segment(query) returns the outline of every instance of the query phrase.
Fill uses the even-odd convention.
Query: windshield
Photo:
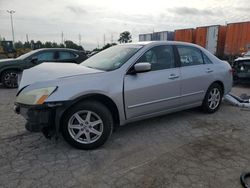
[[[32,55],[36,52],[38,51],[35,50],[31,51],[20,56],[15,59],[21,59],[22,60],[27,58]]]
[[[107,71],[111,71],[119,68],[130,58],[143,46],[135,45],[118,45],[109,48],[103,51],[102,51],[86,60],[82,63],[81,64],[81,65],[92,68]]]

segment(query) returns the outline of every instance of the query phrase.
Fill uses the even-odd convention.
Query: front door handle
[[[212,73],[213,71],[213,70],[208,68],[206,71],[206,73]]]
[[[173,74],[172,74],[167,78],[170,79],[175,79],[179,78],[179,75]]]

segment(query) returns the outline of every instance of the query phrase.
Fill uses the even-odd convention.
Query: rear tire
[[[113,128],[113,119],[111,114],[107,107],[101,103],[96,101],[85,101],[70,108],[64,116],[62,124],[62,134],[65,140],[71,145],[76,148],[81,149],[89,150],[90,149],[94,149],[104,144],[110,136],[112,132]]]
[[[216,112],[219,108],[221,103],[223,93],[221,85],[217,83],[214,83],[208,88],[207,92],[203,101],[202,108],[204,112],[208,113],[212,113]]]
[[[2,83],[4,87],[9,88],[17,88],[18,86],[18,71],[14,70],[7,70],[3,72],[1,76],[1,83]]]

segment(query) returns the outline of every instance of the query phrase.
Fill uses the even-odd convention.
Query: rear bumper
[[[55,108],[51,108],[47,106],[43,105],[35,106],[29,106],[17,104],[15,104],[14,111],[18,114],[22,115],[27,121],[25,126],[28,131],[33,132],[39,132],[43,131],[44,128],[52,128],[54,127],[55,117]]]

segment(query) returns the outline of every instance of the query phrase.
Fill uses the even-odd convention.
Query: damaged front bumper
[[[33,106],[29,106],[17,104],[15,104],[14,111],[18,114],[22,115],[27,121],[25,126],[28,131],[33,132],[41,132],[43,128],[47,127],[51,127],[53,126],[54,118],[53,114],[54,109],[52,108],[50,108],[45,105]]]
[[[27,121],[25,126],[28,131],[33,132],[43,132],[44,134],[47,138],[51,137],[53,131],[54,133],[56,129],[56,122],[58,122],[56,114],[57,108],[61,108],[59,107],[63,105],[60,103],[51,105],[53,104],[33,105],[35,106],[20,104],[16,103],[14,107],[14,111],[18,114],[22,115],[26,120]]]

